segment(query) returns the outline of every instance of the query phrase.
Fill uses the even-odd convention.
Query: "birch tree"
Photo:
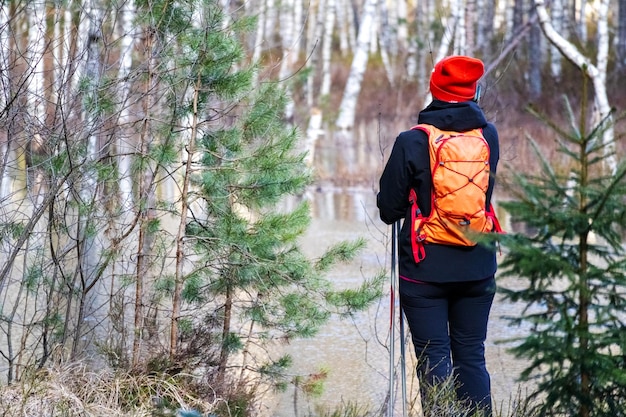
[[[352,51],[353,51],[356,44],[355,26],[351,9],[351,0],[336,0],[337,22],[337,29],[339,40],[339,50],[342,56],[345,56]]]
[[[320,90],[320,97],[318,101],[321,101],[327,98],[331,91],[332,78],[331,67],[331,62],[333,50],[333,38],[336,16],[336,12],[335,12],[337,0],[327,0],[325,15],[325,20],[322,45],[322,80]]]
[[[381,58],[389,84],[394,88],[395,86],[395,75],[397,71],[397,67],[396,62],[398,58],[398,45],[395,32],[395,25],[391,22],[398,21],[395,13],[395,9],[392,4],[390,8],[384,1],[378,4],[380,12],[377,14],[378,30],[372,30],[371,40],[370,44],[375,44],[377,39],[380,44],[379,50]]]
[[[587,20],[587,0],[580,0],[573,3],[575,28],[580,40],[583,45],[587,43],[588,39]]]
[[[137,33],[134,22],[136,11],[133,1],[124,1],[119,10],[119,23],[115,28],[117,37],[120,41],[120,50],[119,69],[117,78],[119,87],[118,93],[124,103],[131,99],[131,74],[133,62],[133,52],[137,45]],[[130,210],[133,206],[134,200],[132,193],[133,187],[133,179],[131,173],[132,156],[136,150],[131,140],[132,130],[129,126],[131,119],[131,105],[122,105],[120,111],[120,131],[116,146],[118,154],[118,167],[120,200],[123,207]]]
[[[563,31],[565,30],[564,19],[564,10],[565,6],[563,0],[554,0],[551,10],[551,21],[554,28],[557,33],[565,34]],[[562,56],[557,47],[551,44],[549,50],[550,67],[551,75],[557,81],[561,79],[562,66],[561,64]]]
[[[611,113],[612,113],[608,98],[606,86],[607,50],[609,41],[606,23],[608,16],[608,8],[609,0],[602,0],[598,23],[598,48],[597,65],[593,64],[589,58],[585,56],[572,44],[555,31],[543,0],[535,0],[535,5],[542,31],[546,37],[563,55],[567,59],[582,70],[585,75],[591,79],[595,94],[594,100],[595,106],[593,120],[597,123],[606,121],[606,128],[601,138],[605,149],[607,169],[611,172],[615,171],[616,165],[614,133]]]
[[[340,129],[346,130],[351,128],[354,124],[358,99],[361,88],[362,79],[368,63],[369,53],[370,33],[370,29],[374,21],[374,15],[376,11],[377,0],[365,0],[361,20],[359,26],[359,31],[356,48],[354,54],[347,82],[343,92],[341,104],[339,110],[339,115],[336,122],[336,126]]]

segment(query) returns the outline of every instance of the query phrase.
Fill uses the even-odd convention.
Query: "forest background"
[[[346,242],[331,248],[317,260],[307,260],[297,248],[297,238],[308,225],[306,191],[319,186],[375,188],[379,172],[368,167],[330,174],[316,164],[316,150],[321,138],[332,138],[346,157],[359,141],[377,144],[371,151],[386,155],[397,132],[412,126],[420,109],[429,102],[428,81],[432,64],[448,54],[479,56],[486,64],[481,103],[489,119],[497,123],[503,145],[502,156],[511,171],[532,171],[536,165],[524,137],[531,133],[550,160],[557,149],[548,132],[523,110],[530,103],[547,116],[561,119],[561,95],[567,95],[575,107],[584,108],[583,82],[593,85],[588,117],[595,122],[624,107],[626,62],[626,1],[480,1],[394,1],[300,0],[94,2],[3,2],[0,23],[2,97],[0,103],[1,184],[0,365],[4,383],[32,390],[43,369],[70,364],[109,370],[109,386],[122,371],[132,376],[125,399],[106,400],[133,406],[154,400],[155,391],[166,407],[182,402],[215,411],[221,405],[249,410],[266,388],[292,384],[314,391],[316,375],[307,380],[285,377],[289,357],[270,358],[268,346],[277,341],[312,336],[330,314],[347,314],[365,308],[382,294],[381,276],[370,277],[355,291],[334,291],[326,278],[336,263],[350,260],[364,242]],[[281,212],[275,206],[287,195],[299,196],[301,203],[294,211]],[[189,388],[189,398],[168,394],[172,386]],[[622,129],[618,119],[608,134],[619,139]],[[73,374],[76,389],[94,384]]]

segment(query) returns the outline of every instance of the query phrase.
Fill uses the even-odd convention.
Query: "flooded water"
[[[386,294],[375,307],[345,320],[335,318],[313,339],[295,341],[284,349],[294,358],[294,373],[312,374],[324,369],[328,371],[324,394],[317,398],[305,399],[300,392],[296,397],[292,388],[277,399],[276,403],[267,406],[273,416],[280,417],[305,416],[320,408],[333,409],[343,404],[358,404],[373,410],[378,409],[384,404],[389,385],[389,345],[390,295]],[[378,211],[375,205],[375,193],[370,189],[352,189],[317,192],[312,195],[313,223],[303,241],[303,246],[311,256],[316,256],[332,243],[362,237],[369,243],[357,260],[334,271],[331,276],[338,288],[357,288],[365,277],[370,277],[382,269],[389,270],[390,258],[389,241],[390,229],[378,219]],[[523,329],[510,326],[501,316],[514,314],[521,307],[496,299],[492,310],[486,347],[488,366],[492,379],[494,402],[506,410],[512,398],[516,396],[520,387],[515,380],[525,365],[514,359],[507,351],[507,345],[504,340],[523,334]],[[407,353],[406,371],[409,378],[409,387],[414,386],[411,345],[406,343]],[[395,357],[397,363],[400,357],[399,336],[395,346]],[[416,396],[409,394],[410,399]]]

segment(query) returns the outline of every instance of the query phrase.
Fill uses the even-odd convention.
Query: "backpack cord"
[[[422,261],[426,256],[425,252],[424,243],[426,235],[422,233],[418,234],[418,230],[421,230],[421,225],[424,218],[417,204],[417,195],[414,189],[410,190],[409,200],[411,204],[411,238],[412,250],[415,262],[418,263]]]

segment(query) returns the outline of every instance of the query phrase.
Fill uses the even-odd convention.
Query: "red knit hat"
[[[439,61],[435,66],[431,74],[430,89],[433,98],[444,101],[453,102],[459,102],[472,100],[475,95],[478,81],[484,73],[484,65],[481,60],[465,56],[450,56]]]

